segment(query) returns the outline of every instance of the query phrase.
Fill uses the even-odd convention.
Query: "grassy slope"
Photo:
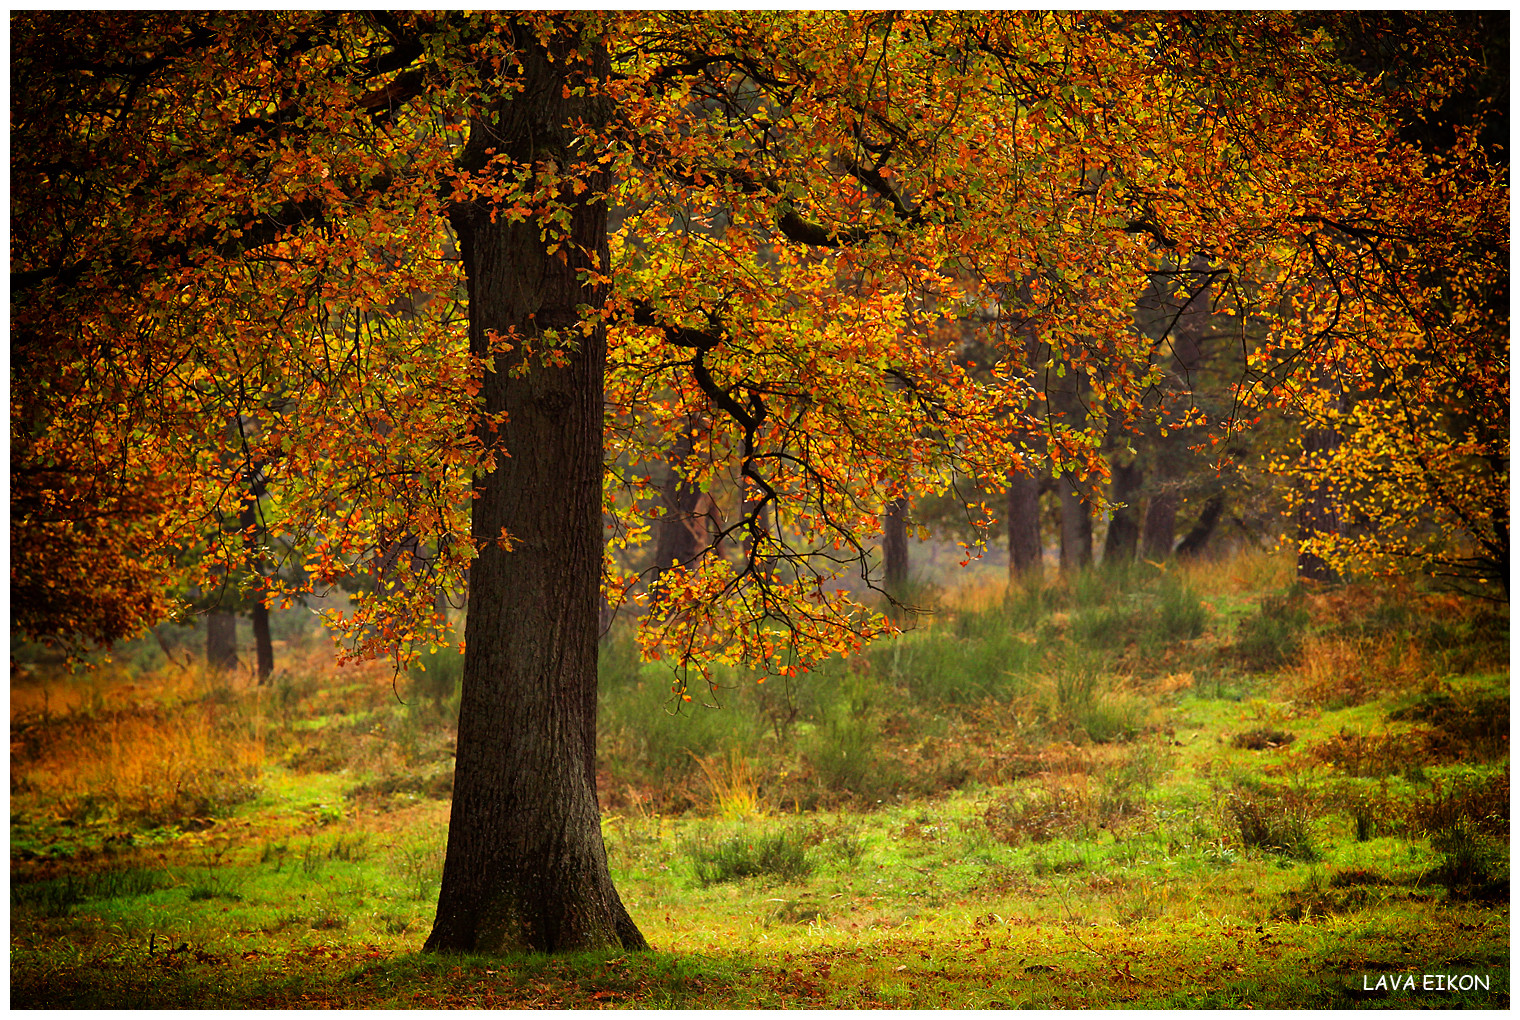
[[[1021,593],[961,592],[918,630],[785,689],[727,678],[722,709],[667,715],[667,681],[614,645],[604,665],[604,828],[622,894],[659,953],[500,960],[422,957],[446,834],[452,668],[447,654],[414,680],[379,669],[336,670],[302,654],[274,689],[248,690],[177,669],[12,684],[12,1006],[130,1007],[444,1006],[843,1007],[1468,1005],[1508,1006],[1508,615],[1413,591],[1286,595],[1281,564],[1250,558],[1186,572],[1097,575]],[[1459,994],[1364,991],[1388,974],[1482,974],[1492,987]]]

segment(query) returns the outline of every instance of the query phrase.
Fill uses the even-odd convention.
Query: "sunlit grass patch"
[[[1236,550],[1226,559],[1194,558],[1167,564],[1167,570],[1177,576],[1188,587],[1202,595],[1212,598],[1227,596],[1251,596],[1264,591],[1280,591],[1295,583],[1296,557],[1291,551],[1258,549],[1247,546]]]

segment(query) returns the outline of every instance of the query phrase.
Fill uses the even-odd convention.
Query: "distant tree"
[[[1105,538],[1103,552],[1103,563],[1108,564],[1132,562],[1136,558],[1139,546],[1141,518],[1137,504],[1144,475],[1141,465],[1133,461],[1127,462],[1112,458],[1110,464],[1111,475],[1110,500],[1114,505]]]
[[[660,490],[660,512],[656,524],[657,532],[653,565],[657,577],[676,567],[691,568],[711,544],[710,520],[699,511],[704,493],[698,486],[691,484],[686,475],[691,469],[690,460],[694,453],[695,424],[691,423],[680,433],[669,453],[668,471]]]
[[[236,669],[240,663],[237,652],[236,630],[237,626],[237,614],[224,608],[206,612],[206,658],[208,667],[216,671],[226,671]]]
[[[1009,472],[1007,479],[1006,522],[1010,579],[1017,579],[1033,575],[1037,577],[1043,562],[1043,543],[1040,508],[1042,480],[1026,468],[1015,468]]]

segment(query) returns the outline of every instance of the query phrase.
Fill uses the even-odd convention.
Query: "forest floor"
[[[208,673],[187,659],[189,633],[138,643],[85,675],[14,660],[11,693],[11,1007],[24,1008],[571,1008],[1434,1007],[1509,1008],[1509,610],[1407,586],[1300,590],[1284,560],[1249,554],[1227,561],[1056,578],[1008,593],[994,586],[921,594],[931,609],[904,634],[786,684],[720,672],[720,686],[674,712],[668,670],[638,662],[627,634],[615,631],[602,653],[601,788],[607,849],[622,896],[655,952],[496,958],[421,954],[433,916],[447,827],[459,655],[446,649],[410,676],[375,663],[339,668],[292,616],[273,684]]]

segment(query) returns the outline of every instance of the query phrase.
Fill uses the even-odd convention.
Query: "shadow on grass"
[[[154,953],[139,949],[42,973],[19,967],[12,986],[12,1006],[19,1008],[605,1008],[715,1009],[726,1008],[1091,1008],[1120,1005],[1143,1008],[1345,1008],[1356,1006],[1509,1008],[1507,929],[1450,918],[1407,916],[1366,925],[1315,926],[1303,924],[1229,925],[1203,921],[1073,929],[1058,923],[1030,924],[989,916],[941,930],[873,933],[870,937],[711,953],[680,946],[648,953],[484,956],[413,954],[386,956],[365,946],[317,944],[267,956],[249,952],[231,959],[188,946]],[[1460,975],[1455,990],[1421,988],[1425,972]],[[1428,947],[1418,961],[1400,958],[1413,937]],[[1402,977],[1396,990],[1386,974],[1415,975],[1412,989]]]

